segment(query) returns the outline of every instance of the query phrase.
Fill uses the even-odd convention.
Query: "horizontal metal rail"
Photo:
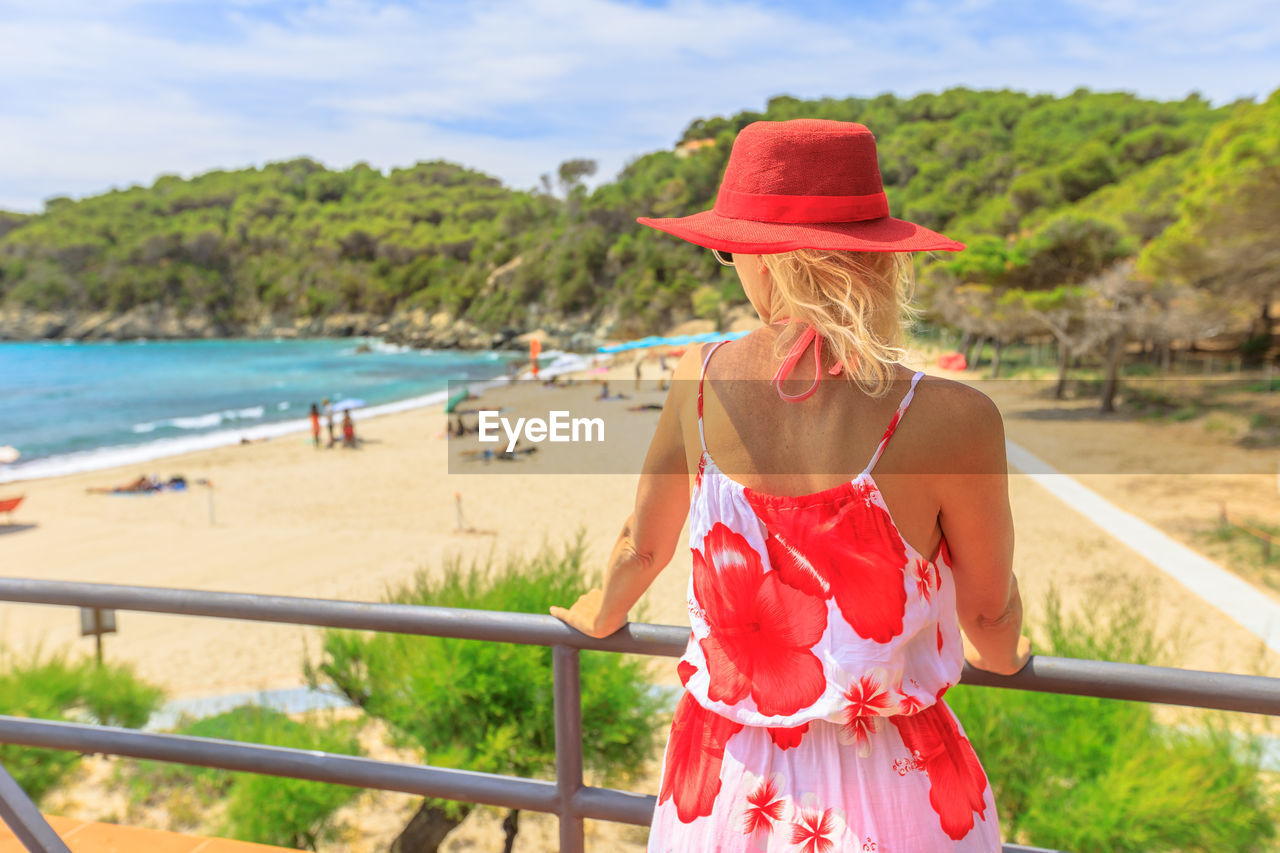
[[[13,717],[0,715],[0,743],[145,759],[393,791],[487,805],[552,813],[563,811],[578,821],[586,818],[643,826],[650,825],[657,800],[654,796],[597,787],[581,787],[565,802],[559,800],[557,783],[469,771],[404,764],[331,753],[190,736],[143,732],[121,728]],[[1005,845],[1005,853],[1036,853],[1040,848]]]
[[[118,755],[328,782],[558,814],[561,824],[561,852],[580,853],[584,846],[582,819],[589,818],[646,826],[651,823],[656,797],[583,785],[582,775],[581,710],[578,657],[581,649],[676,657],[684,652],[690,634],[685,628],[633,623],[603,641],[587,637],[552,616],[250,594],[0,577],[0,601],[115,609],[552,646],[558,780],[553,782],[391,762],[302,750],[90,725],[0,716],[0,743]],[[1118,663],[1035,656],[1016,676],[1002,676],[965,666],[961,681],[967,684],[1280,715],[1280,679]],[[4,804],[20,803],[15,794],[0,788],[0,814],[9,820]],[[1004,845],[1004,853],[1059,853],[1030,847]],[[31,846],[32,851],[59,848]]]
[[[552,616],[411,605],[404,605],[199,590],[13,578],[0,578],[0,601],[112,609],[433,636],[550,646],[565,645],[577,648],[679,658],[683,653],[690,633],[687,628],[632,623],[615,635],[601,641],[583,635]]]
[[[555,616],[238,593],[60,581],[0,578],[0,601],[102,608],[482,640],[672,657],[683,655],[690,635],[686,628],[632,622],[607,639],[593,639],[570,628]],[[965,684],[1158,703],[1280,716],[1280,678],[1036,655],[1022,671],[1012,676],[1002,676],[965,665],[960,682]]]
[[[1280,716],[1280,678],[1234,674],[1156,666],[1036,655],[1032,657],[1025,669],[1012,676],[1002,676],[965,665],[961,679],[962,684],[1112,699],[1117,699]]]

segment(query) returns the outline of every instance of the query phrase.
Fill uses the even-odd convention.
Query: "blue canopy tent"
[[[711,332],[694,335],[665,336],[651,336],[619,344],[613,344],[599,347],[597,352],[610,354],[633,350],[662,346],[686,346],[691,344],[721,341],[734,340],[742,337],[749,333],[747,330],[737,332]]]

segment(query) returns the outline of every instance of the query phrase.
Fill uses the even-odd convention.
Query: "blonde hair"
[[[914,282],[912,256],[905,252],[865,252],[801,249],[790,252],[760,256],[773,281],[769,315],[811,325],[839,363],[845,366],[844,375],[870,396],[881,397],[891,388],[892,366],[902,362],[907,352],[902,346],[906,325],[919,313],[910,303]]]

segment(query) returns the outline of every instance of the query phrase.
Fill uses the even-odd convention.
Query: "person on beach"
[[[342,427],[343,443],[343,447],[353,449],[357,446],[353,420],[350,409],[346,409],[343,413]]]
[[[310,407],[310,423],[314,446],[318,450],[320,447],[320,437],[321,433],[320,418],[320,414],[317,405],[312,403]]]
[[[322,410],[327,423],[328,439],[328,447],[333,447],[335,443],[335,432],[334,413],[332,404],[329,398],[322,399]]]
[[[961,251],[963,244],[888,214],[872,133],[861,125],[830,120],[751,123],[736,138],[713,210],[687,217],[638,221],[706,248],[734,270],[764,326],[739,340],[690,349],[680,361],[641,474],[635,505],[608,560],[604,584],[552,613],[583,633],[604,638],[626,625],[628,612],[674,555],[687,514],[693,567],[687,594],[692,636],[676,670],[683,686],[668,739],[648,851],[963,851],[997,853],[1002,847],[991,785],[960,723],[942,698],[968,663],[1007,676],[1031,658],[1012,561],[1013,537],[1001,417],[989,398],[967,386],[906,369],[902,342],[913,251]]]
[[[160,481],[154,476],[143,474],[136,479],[125,484],[113,487],[86,487],[86,493],[93,494],[128,494],[147,493],[158,491],[161,487]]]

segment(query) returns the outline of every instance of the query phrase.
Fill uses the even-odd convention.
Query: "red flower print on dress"
[[[944,535],[940,541],[938,555],[935,562],[939,561],[951,568],[954,568],[948,543]],[[939,574],[939,587],[941,583],[941,577]]]
[[[687,686],[689,679],[698,671],[696,666],[687,661],[681,660],[677,667],[677,673],[683,686]]]
[[[779,774],[774,774],[767,779],[759,780],[752,788],[743,811],[743,832],[750,835],[772,832],[775,824],[783,820],[787,809],[786,800],[779,795],[783,784],[783,777]],[[749,782],[756,777],[747,772],[745,781]]]
[[[795,853],[830,853],[836,849],[845,829],[845,822],[839,809],[831,808],[823,808],[815,796],[807,793],[797,806],[791,825],[791,843],[798,845]]]
[[[943,646],[943,637],[940,623],[936,628],[936,636],[937,650],[941,653]]]
[[[884,686],[885,676],[882,669],[874,669],[859,678],[846,689],[844,697],[849,703],[845,712],[846,716],[886,715],[893,712],[898,703],[891,690]]]
[[[922,702],[917,698],[909,694],[902,693],[900,699],[898,713],[906,715],[917,713],[924,707]]]
[[[835,849],[835,843],[832,837],[832,827],[830,819],[831,809],[820,811],[801,811],[796,821],[792,823],[791,842],[799,845],[798,850],[804,853],[826,853]]]
[[[710,680],[708,695],[711,700],[733,704],[750,695],[762,715],[789,715],[813,703],[824,692],[826,683],[821,662],[810,650],[826,630],[826,608],[823,602],[783,583],[776,572],[765,572],[760,557],[743,536],[718,521],[704,537],[704,553],[694,549],[692,576],[695,597],[703,607],[710,635],[700,641]]]
[[[704,708],[686,691],[677,705],[668,744],[659,800],[660,804],[670,798],[674,799],[679,820],[689,824],[698,817],[710,815],[721,786],[720,773],[726,742],[744,726]]]
[[[855,745],[857,754],[861,757],[869,757],[871,750],[871,735],[879,730],[879,716],[854,716],[846,718],[844,724],[838,731],[837,740],[843,745]]]
[[[871,747],[870,735],[879,730],[879,717],[895,712],[899,704],[891,691],[884,686],[885,676],[883,670],[876,669],[860,677],[845,690],[844,697],[848,702],[843,711],[844,724],[838,734],[838,741],[844,744],[856,744],[858,755],[864,757],[869,755]]]
[[[930,602],[932,594],[938,587],[938,571],[934,564],[921,557],[913,564],[912,576],[916,583],[917,594],[926,602]]]
[[[941,827],[954,841],[964,838],[974,826],[974,813],[985,821],[985,806],[984,793],[987,787],[987,778],[968,739],[961,735],[954,719],[944,704],[935,704],[914,715],[890,717],[908,750],[921,762],[929,778],[931,805],[939,817]]]
[[[799,746],[803,735],[807,732],[810,724],[806,723],[800,726],[788,728],[766,728],[774,745],[783,750]]]
[[[904,577],[906,554],[902,539],[886,511],[873,500],[874,487],[856,484],[852,495],[842,490],[833,499],[805,504],[744,490],[746,498],[771,535],[766,542],[770,562],[785,584],[814,596],[834,599],[843,617],[859,636],[885,644],[902,632],[906,592]]]

